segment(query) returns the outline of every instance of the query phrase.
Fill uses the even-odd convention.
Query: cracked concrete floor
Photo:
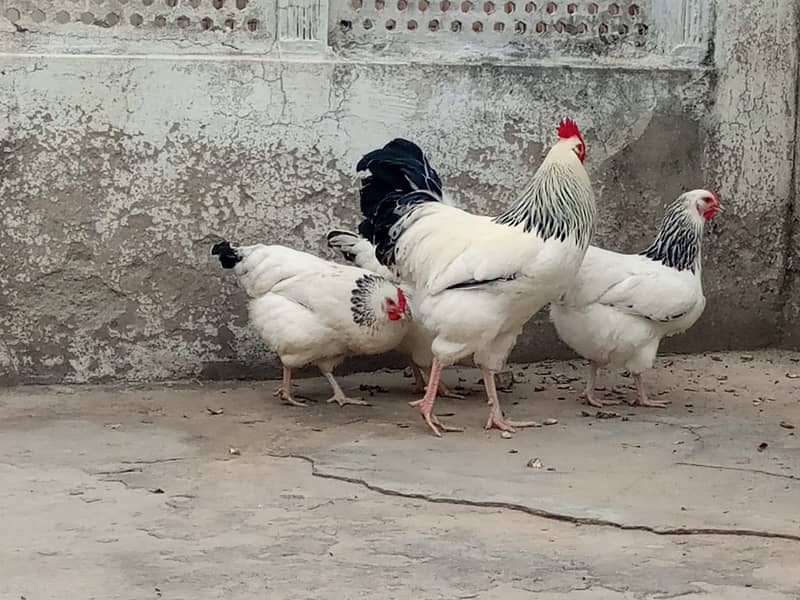
[[[341,408],[319,402],[305,409],[280,405],[271,395],[274,382],[140,387],[32,387],[0,390],[0,599],[87,599],[455,599],[666,599],[800,599],[800,377],[800,355],[774,351],[664,358],[648,377],[655,397],[673,402],[667,410],[608,407],[617,414],[601,418],[576,400],[584,369],[580,362],[517,365],[512,369],[519,381],[502,397],[507,414],[517,418],[558,419],[553,426],[519,432],[511,440],[481,429],[486,410],[474,369],[447,372],[446,381],[477,390],[464,400],[443,400],[438,405],[448,422],[467,426],[466,432],[435,439],[404,400],[413,399],[410,380],[395,372],[342,377],[344,391],[362,390],[374,406]],[[632,392],[624,376],[605,373],[600,381],[609,399]],[[329,395],[323,379],[298,380],[298,393],[322,400]]]

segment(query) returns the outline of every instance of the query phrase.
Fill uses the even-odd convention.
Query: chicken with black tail
[[[375,245],[377,259],[415,289],[415,315],[433,335],[431,376],[423,398],[413,403],[434,434],[460,429],[443,424],[433,412],[441,369],[471,355],[482,371],[489,407],[486,427],[512,432],[518,427],[539,426],[536,421],[512,421],[503,415],[495,384],[495,374],[501,370],[525,323],[538,311],[566,291],[576,275],[594,231],[596,209],[593,191],[583,164],[587,149],[577,125],[567,118],[558,125],[558,139],[516,202],[498,217],[475,215],[443,203],[442,181],[418,145],[399,138],[364,156],[357,165],[357,171],[367,171],[360,194],[363,219],[358,232]]]
[[[232,270],[249,297],[249,315],[251,323],[272,351],[278,355],[283,365],[283,383],[274,394],[293,406],[306,406],[293,397],[291,386],[292,369],[315,363],[335,391],[329,402],[336,402],[341,406],[347,404],[368,405],[364,400],[347,397],[333,376],[333,371],[347,356],[380,354],[394,349],[406,335],[411,315],[405,295],[401,289],[383,277],[359,268],[333,263],[303,252],[277,245],[234,246],[225,240],[212,246],[212,255],[218,256],[223,268]]]

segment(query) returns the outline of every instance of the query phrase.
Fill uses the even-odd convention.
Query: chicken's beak
[[[718,203],[717,206],[717,212],[721,213],[725,212],[725,210],[724,206],[720,203]]]

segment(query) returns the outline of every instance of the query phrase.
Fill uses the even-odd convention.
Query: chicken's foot
[[[465,396],[450,390],[440,379],[438,386],[438,396],[441,397],[456,399],[464,399]],[[426,389],[428,375],[425,370],[415,366],[414,364],[415,374],[417,372],[422,380],[422,392]],[[418,403],[422,401],[414,401]],[[416,374],[415,375],[416,380]]]
[[[485,428],[488,430],[494,428],[508,432],[515,432],[515,427],[521,428],[532,427],[541,427],[541,424],[535,421],[514,421],[508,420],[503,416],[495,384],[494,373],[487,369],[481,368],[482,375],[486,390],[489,407],[489,414]]]
[[[465,399],[465,395],[454,391],[450,390],[450,388],[440,381],[438,389],[439,395],[441,397],[456,399],[462,400]]]
[[[283,365],[283,378],[281,386],[279,386],[273,394],[273,396],[278,397],[286,403],[295,406],[304,407],[308,406],[305,403],[294,399],[291,390],[291,369]]]
[[[332,373],[328,372],[323,372],[323,374],[326,378],[334,391],[334,395],[327,400],[328,403],[336,402],[341,407],[347,405],[371,406],[371,404],[362,399],[356,398],[351,398],[345,395],[335,379]]]
[[[632,374],[636,387],[636,394],[634,400],[631,404],[631,406],[638,406],[658,408],[667,408],[669,404],[668,402],[650,400],[647,395],[645,388],[645,386],[640,373]]]
[[[617,405],[621,403],[621,401],[615,400],[600,400],[595,395],[595,389],[596,379],[598,371],[598,364],[590,360],[590,369],[585,390],[581,395],[580,398],[584,399],[588,405],[599,408],[602,408],[606,406]]]
[[[444,425],[433,412],[433,408],[437,393],[442,366],[438,359],[434,358],[430,373],[430,378],[427,385],[424,397],[420,400],[409,402],[409,406],[419,407],[421,415],[429,427],[437,437],[441,437],[441,432],[460,432],[464,429]]]
[[[426,379],[421,369],[415,363],[411,362],[410,366],[411,366],[412,373],[414,380],[414,388],[415,392],[424,394],[426,385]]]

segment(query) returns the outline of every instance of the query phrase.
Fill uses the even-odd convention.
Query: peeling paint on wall
[[[399,135],[416,140],[425,148],[459,203],[475,211],[497,212],[519,192],[554,139],[554,124],[566,113],[578,120],[587,137],[589,169],[598,193],[601,222],[596,242],[622,251],[640,248],[655,231],[664,205],[681,191],[705,185],[717,186],[731,209],[707,234],[704,277],[709,299],[707,313],[689,335],[670,341],[673,349],[740,347],[773,343],[779,335],[785,264],[774,256],[786,256],[785,215],[791,198],[792,128],[796,107],[764,83],[777,69],[760,58],[768,51],[797,52],[788,25],[760,24],[765,41],[737,39],[714,69],[695,59],[677,66],[625,57],[591,67],[570,56],[559,58],[563,66],[509,63],[493,64],[347,60],[330,53],[320,29],[303,41],[264,31],[264,41],[227,48],[219,37],[198,55],[175,50],[165,33],[143,39],[108,33],[90,38],[80,54],[51,53],[67,43],[50,32],[0,33],[7,52],[0,55],[0,214],[0,382],[146,381],[198,377],[275,376],[277,364],[246,324],[244,295],[208,254],[213,242],[223,237],[237,241],[281,243],[329,256],[323,237],[329,228],[357,224],[357,185],[353,167],[361,154]],[[541,318],[530,324],[513,356],[529,360],[564,352]],[[734,2],[717,2],[717,35],[732,35],[749,26]],[[269,55],[280,36],[297,53],[287,58]],[[197,31],[186,37],[183,50],[202,47]],[[779,208],[759,202],[765,190]],[[245,56],[246,50],[264,49],[264,56]],[[791,73],[780,71],[782,82],[793,82]],[[762,9],[755,7],[748,17],[757,21]]]

